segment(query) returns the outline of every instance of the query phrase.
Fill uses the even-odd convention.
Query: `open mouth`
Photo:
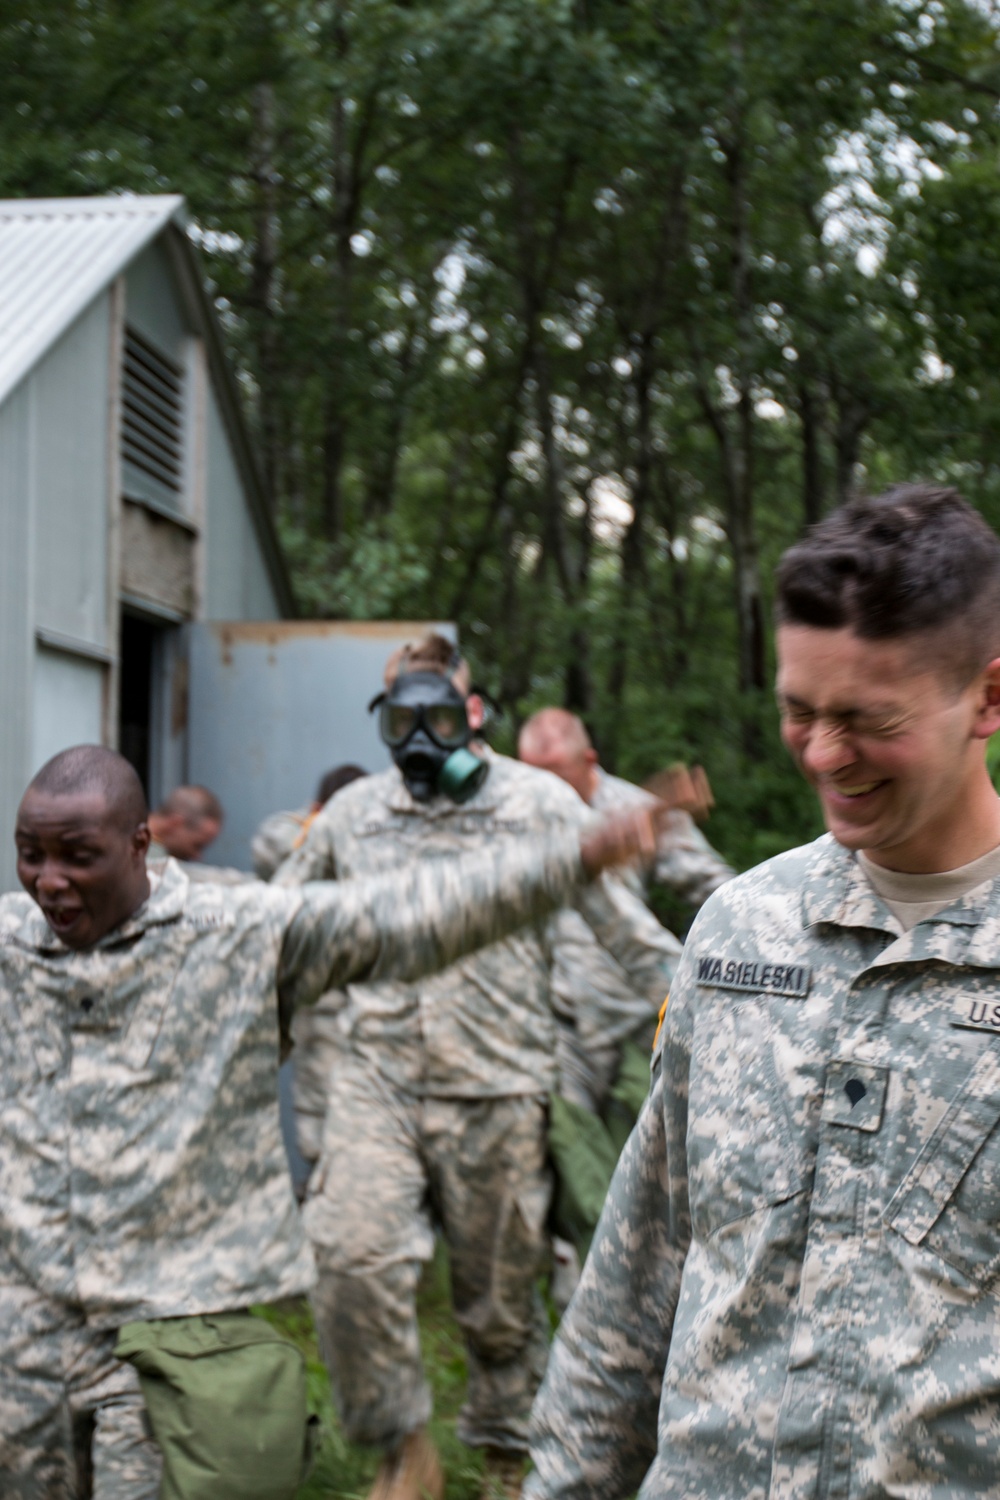
[[[44,917],[52,929],[58,933],[69,931],[75,924],[83,912],[81,908],[67,907],[49,907],[43,906],[42,909]]]
[[[825,784],[825,792],[835,800],[851,803],[860,803],[877,792],[887,784],[884,780],[846,785],[840,785],[829,782]]]

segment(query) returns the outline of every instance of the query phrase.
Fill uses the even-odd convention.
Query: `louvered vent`
[[[174,492],[182,490],[182,370],[132,329],[126,329],[123,394],[122,452],[126,460]]]

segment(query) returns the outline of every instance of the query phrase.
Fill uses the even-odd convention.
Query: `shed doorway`
[[[145,619],[123,611],[121,622],[120,646],[118,743],[121,752],[135,768],[141,780],[148,798],[151,794],[151,766],[153,733],[154,682],[158,655],[158,639],[163,630]]]

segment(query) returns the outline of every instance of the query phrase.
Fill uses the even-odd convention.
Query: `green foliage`
[[[1000,519],[997,249],[998,32],[991,10],[959,0],[721,0],[716,4],[554,0],[183,0],[168,8],[155,0],[10,0],[0,19],[0,187],[7,195],[179,190],[186,193],[246,392],[303,612],[325,615],[456,619],[478,675],[508,704],[507,740],[526,711],[553,700],[584,712],[608,764],[639,778],[678,756],[705,763],[719,797],[709,836],[744,866],[815,832],[815,810],[780,749],[770,704],[769,575],[782,549],[852,487],[926,475],[958,482],[994,523]]]

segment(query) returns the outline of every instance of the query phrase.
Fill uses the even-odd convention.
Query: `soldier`
[[[583,721],[563,708],[548,707],[532,715],[521,728],[518,744],[519,758],[526,763],[552,772],[570,784],[594,811],[602,813],[616,808],[656,804],[652,794],[620,777],[610,775],[600,766]],[[666,886],[697,907],[735,873],[705,838],[688,812],[676,809],[661,819],[656,855],[646,873],[646,879]]]
[[[222,806],[217,796],[207,788],[197,785],[186,785],[175,788],[158,808],[149,814],[150,844],[149,858],[156,859],[171,857],[191,863],[201,860],[207,847],[216,839],[221,831],[224,818]]]
[[[321,1154],[303,1213],[320,1269],[314,1304],[321,1345],[348,1437],[382,1448],[385,1456],[372,1496],[380,1500],[411,1500],[443,1493],[439,1461],[423,1430],[431,1412],[421,1361],[414,1299],[421,1269],[434,1250],[432,1211],[449,1246],[454,1308],[466,1338],[470,1383],[457,1431],[467,1444],[485,1449],[486,1493],[518,1494],[526,1446],[528,1413],[544,1362],[548,1330],[535,1286],[548,1252],[549,1176],[546,1163],[546,1104],[554,1082],[554,931],[541,924],[414,985],[391,980],[350,986],[351,1051],[334,1068]],[[393,869],[418,859],[436,867],[460,850],[516,843],[550,829],[580,827],[590,817],[577,796],[556,778],[470,745],[483,721],[483,705],[451,643],[434,636],[389,662],[389,689],[379,702],[380,729],[396,765],[343,790],[317,815],[302,846],[274,878],[285,883]],[[586,899],[590,950],[600,953],[596,929],[648,1006],[666,990],[680,947],[621,882],[601,883]]]
[[[544,852],[536,840],[506,845],[493,856],[418,865],[366,883],[278,891],[258,883],[228,889],[191,885],[174,861],[150,876],[145,863],[149,834],[141,785],[129,763],[112,751],[85,745],[62,753],[43,767],[24,795],[17,818],[18,873],[28,894],[0,896],[0,1494],[12,1500],[81,1500],[92,1484],[94,1500],[154,1500],[160,1481],[161,1453],[149,1437],[135,1371],[114,1356],[116,1345],[143,1369],[159,1421],[170,1408],[171,1381],[149,1375],[178,1357],[193,1366],[217,1355],[234,1376],[267,1338],[265,1323],[240,1316],[248,1305],[306,1291],[314,1266],[291,1193],[279,1133],[275,1079],[280,1014],[353,977],[422,973],[563,903],[579,875],[597,870],[652,835],[638,826],[550,835]],[[227,1437],[237,1417],[250,1427],[250,1440],[231,1444],[232,1462],[179,1489],[177,1475],[198,1439],[213,1441],[211,1409],[182,1411],[180,1443],[165,1445],[164,1495],[221,1500],[292,1496],[302,1459],[305,1396],[292,1420],[290,1448],[272,1452],[267,1438],[282,1389],[250,1384],[243,1402],[233,1401],[217,1438]],[[209,1382],[225,1414],[229,1376]]]
[[[367,774],[361,767],[351,764],[343,764],[328,771],[321,777],[313,802],[297,811],[280,811],[270,815],[261,823],[252,840],[251,851],[255,874],[262,880],[270,880],[275,872],[292,851],[304,840],[312,821],[331,796],[351,782]]]
[[[996,1495],[1000,1458],[1000,804],[986,771],[985,741],[1000,728],[1000,542],[955,491],[915,485],[852,502],[814,527],[783,559],[777,574],[778,701],[786,747],[818,794],[829,833],[728,882],[699,913],[687,942],[654,1058],[652,1092],[618,1168],[577,1295],[562,1325],[537,1405],[531,1500],[614,1500],[640,1489],[641,1500],[875,1500]]]

